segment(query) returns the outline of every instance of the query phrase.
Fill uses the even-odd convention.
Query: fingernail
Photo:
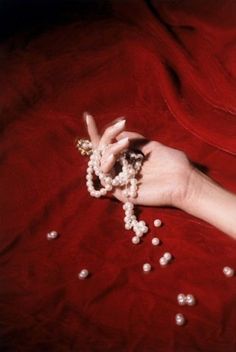
[[[109,157],[107,159],[108,163],[109,162],[113,161],[114,157],[114,154],[113,154],[109,155]]]
[[[124,127],[124,126],[126,122],[125,118],[124,120],[122,120],[118,122],[113,126],[118,129]]]
[[[88,112],[84,112],[83,115],[83,117],[87,125],[88,125],[89,121],[89,117],[91,116]]]
[[[128,137],[126,137],[121,139],[117,142],[117,143],[122,145],[127,143],[129,141]]]

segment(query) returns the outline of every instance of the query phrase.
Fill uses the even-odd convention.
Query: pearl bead
[[[178,313],[175,317],[176,325],[180,326],[184,325],[186,321],[183,315],[184,314]]]
[[[79,279],[83,280],[84,279],[88,277],[89,273],[87,269],[82,269],[78,275]]]
[[[155,247],[156,246],[160,244],[160,242],[159,238],[155,237],[152,239],[152,243]]]
[[[172,255],[168,252],[164,253],[163,257],[168,261],[170,261],[172,259]]]
[[[106,184],[105,187],[107,191],[111,191],[112,189],[112,185],[108,184]]]
[[[163,224],[162,223],[160,219],[155,219],[154,221],[154,225],[155,227],[159,227]]]
[[[186,303],[190,306],[192,306],[196,304],[196,302],[195,298],[192,294],[188,294],[186,297]]]
[[[186,296],[184,294],[180,293],[181,294],[178,294],[177,298],[178,304],[182,306],[186,304]]]
[[[150,272],[151,270],[152,269],[150,264],[149,263],[145,263],[143,266],[143,271],[146,272]]]
[[[132,228],[132,224],[128,223],[125,223],[125,228],[126,230],[130,230]]]
[[[137,229],[135,232],[136,234],[136,236],[141,237],[143,236],[143,232],[142,231]]]
[[[235,272],[233,271],[235,270],[230,267],[227,266],[223,268],[223,272],[226,277],[230,277],[234,276]]]
[[[165,259],[167,258],[161,257],[159,260],[160,265],[162,266],[166,266],[168,263],[169,262]]]
[[[47,239],[49,240],[56,239],[58,236],[59,235],[58,232],[54,231],[49,231],[51,232],[47,233]]]
[[[132,236],[132,243],[135,244],[139,244],[140,242],[140,238],[138,236],[134,236],[133,238]]]

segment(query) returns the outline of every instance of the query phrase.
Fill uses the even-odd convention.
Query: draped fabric
[[[116,117],[125,116],[127,120],[127,129],[140,132],[149,138],[186,152],[191,161],[199,165],[217,182],[232,192],[236,192],[236,145],[235,64],[236,4],[235,0],[201,1],[159,1],[155,0],[111,1],[90,2],[85,14],[78,5],[66,12],[54,24],[48,23],[36,30],[33,26],[26,26],[2,39],[0,46],[0,92],[1,159],[0,292],[0,336],[1,351],[110,352],[196,352],[233,352],[236,348],[236,277],[226,278],[221,271],[225,265],[236,268],[235,241],[212,226],[177,209],[166,207],[139,207],[140,217],[146,221],[150,229],[140,246],[131,243],[132,232],[124,230],[122,205],[111,197],[95,200],[88,195],[85,184],[87,159],[79,154],[75,147],[75,138],[87,137],[82,112],[88,111],[95,116],[100,130]],[[195,306],[179,306],[176,298],[179,293],[192,294],[198,299]],[[173,254],[174,260],[164,269],[159,264],[159,258],[167,251]],[[183,313],[188,322],[182,327],[175,325],[176,313]],[[86,280],[78,280],[78,274],[85,267],[92,273]],[[52,241],[47,240],[47,232],[57,230],[60,236]],[[145,263],[150,263],[154,269],[148,274],[144,274],[141,267]],[[161,245],[155,247],[150,243],[153,236],[160,237]],[[155,228],[153,222],[158,217],[164,222],[162,228]]]

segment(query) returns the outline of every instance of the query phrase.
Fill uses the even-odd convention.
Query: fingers
[[[150,146],[150,141],[148,140],[142,135],[138,133],[134,132],[123,131],[118,135],[117,135],[116,139],[119,140],[123,138],[127,138],[129,139],[131,148],[140,150],[145,156],[150,153],[151,150],[149,146]]]
[[[92,143],[93,148],[96,148],[98,145],[100,140],[100,136],[98,132],[94,118],[87,112],[84,112],[83,116],[85,120],[87,127],[89,136]]]
[[[119,133],[116,137],[117,140],[119,140],[123,138],[128,137],[130,141],[131,140],[140,139],[144,139],[146,138],[142,135],[138,133],[134,132],[122,131],[124,132]]]
[[[104,173],[106,173],[110,172],[116,161],[116,159],[119,154],[127,149],[129,144],[129,140],[128,138],[124,138],[122,139],[116,143],[115,143],[108,148],[104,154],[101,161],[101,168]]]
[[[120,132],[124,129],[126,121],[127,120],[123,119],[108,127],[101,138],[99,145],[99,148],[101,148],[111,143]]]

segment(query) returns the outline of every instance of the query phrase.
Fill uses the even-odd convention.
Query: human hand
[[[133,132],[124,131],[125,125],[125,120],[121,120],[105,129],[104,133],[100,136],[94,119],[91,115],[86,114],[86,121],[89,135],[94,149],[95,148],[101,149],[108,145],[101,161],[101,170],[105,173],[110,173],[114,166],[117,158],[119,154],[129,148],[135,148],[141,150],[145,157],[143,165],[138,177],[138,194],[136,198],[132,199],[133,204],[137,204],[151,206],[163,206],[168,205],[182,208],[183,204],[188,193],[189,180],[194,169],[185,154],[178,150],[166,146],[156,141],[147,141],[144,136]],[[116,188],[113,193],[114,197],[123,202],[128,201],[120,188]]]

